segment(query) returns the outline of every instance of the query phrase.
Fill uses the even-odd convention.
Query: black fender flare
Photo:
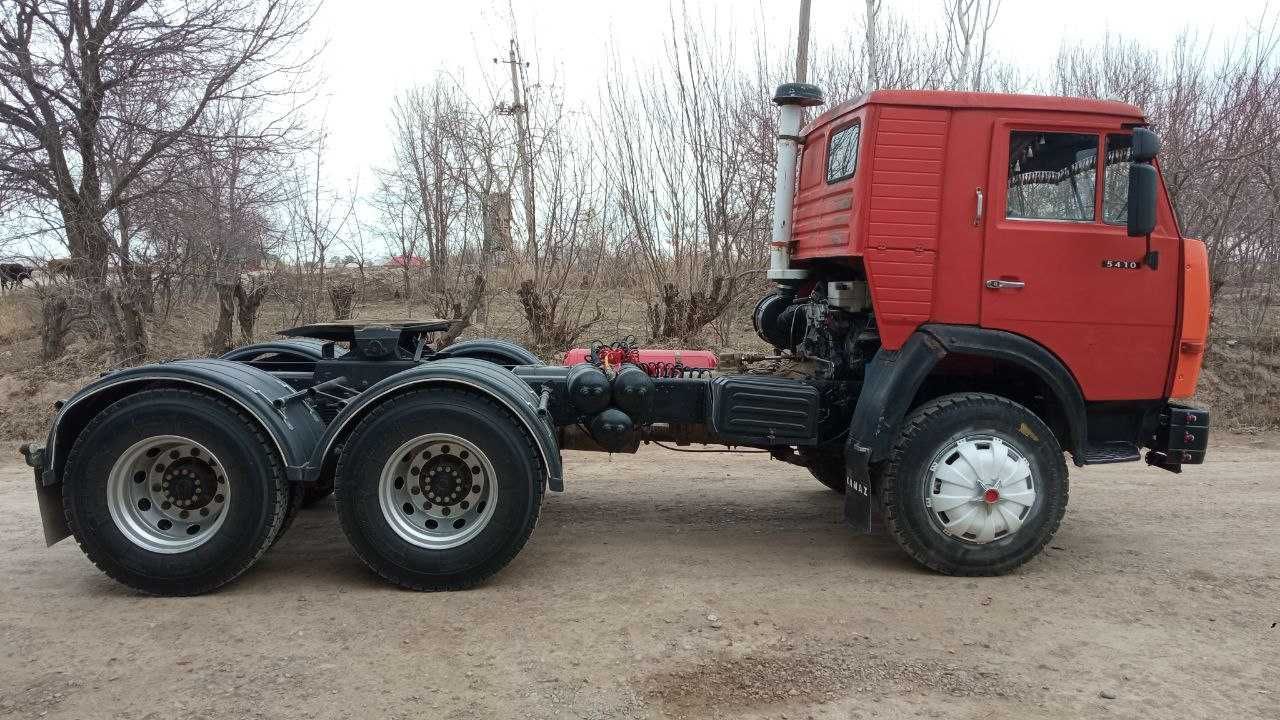
[[[541,408],[540,397],[529,385],[507,369],[486,360],[461,357],[435,360],[405,370],[379,381],[360,394],[335,417],[316,446],[307,469],[308,479],[315,480],[333,471],[340,448],[346,436],[375,405],[409,390],[434,386],[458,387],[483,394],[508,409],[529,432],[536,445],[544,465],[546,486],[553,491],[563,491],[563,470],[555,432]]]
[[[295,392],[291,386],[267,372],[238,362],[219,359],[194,359],[134,367],[106,374],[60,403],[49,432],[43,464],[42,481],[45,486],[60,484],[71,444],[91,419],[108,405],[132,393],[158,386],[192,388],[228,401],[248,414],[266,433],[279,453],[290,481],[304,481],[304,468],[324,430],[324,422],[303,402],[286,403],[277,409],[273,402]]]
[[[1077,381],[1064,364],[1052,352],[1029,338],[1005,331],[958,325],[927,324],[920,327],[899,350],[880,350],[866,368],[865,381],[852,418],[845,446],[847,474],[846,517],[857,526],[870,529],[870,465],[885,459],[919,389],[937,364],[949,354],[962,354],[993,358],[1019,365],[1038,376],[1054,394],[1064,411],[1069,431],[1068,449],[1077,456],[1082,452],[1087,438],[1085,401]]]
[[[221,360],[244,361],[266,352],[274,352],[294,354],[310,360],[320,360],[323,356],[322,349],[326,341],[308,338],[285,338],[249,344],[235,348],[220,356]],[[335,344],[334,351],[335,357],[339,357],[347,353],[346,349]]]
[[[473,358],[487,361],[506,366],[529,365],[542,365],[541,360],[531,351],[516,343],[504,340],[491,338],[478,338],[453,344],[441,349],[433,357],[442,359],[451,358]]]

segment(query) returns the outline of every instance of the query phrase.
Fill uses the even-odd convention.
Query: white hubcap
[[[984,544],[1007,537],[1017,532],[1029,516],[1037,495],[1032,471],[1028,460],[1013,447],[997,437],[973,435],[965,437],[946,447],[935,456],[926,474],[925,504],[941,531],[954,538],[974,544]]]

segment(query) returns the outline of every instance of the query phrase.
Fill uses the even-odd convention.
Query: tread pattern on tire
[[[1036,417],[1029,409],[1004,397],[986,393],[966,392],[942,396],[919,406],[907,418],[891,449],[890,457],[884,464],[879,484],[879,491],[885,523],[899,546],[921,565],[942,574],[961,576],[986,576],[1003,574],[1015,569],[1040,553],[1051,540],[1059,528],[1069,499],[1069,484],[1066,466],[1056,439],[1049,433],[1058,449],[1056,460],[1060,465],[1062,480],[1061,502],[1048,517],[1046,530],[1033,549],[1022,556],[989,566],[966,566],[940,562],[926,551],[912,529],[899,515],[897,492],[898,475],[910,444],[935,417],[957,406],[967,404],[997,404],[1007,411],[1023,412]]]
[[[391,398],[374,407],[348,436],[348,440],[359,432],[364,425],[400,403],[412,403],[414,397],[428,395],[433,399],[448,395],[463,396],[480,402],[489,407],[489,412],[507,417],[516,431],[531,462],[531,466],[540,470],[544,480],[532,483],[533,509],[518,541],[491,562],[487,571],[472,573],[463,578],[423,582],[387,573],[376,560],[367,556],[355,541],[349,544],[363,563],[385,581],[409,589],[422,592],[434,592],[463,590],[482,583],[508,565],[526,544],[538,521],[545,487],[546,469],[532,437],[522,423],[507,409],[482,394],[454,388],[436,388],[411,391]],[[341,511],[342,504],[353,501],[345,497],[339,485],[335,498],[344,532],[350,538],[354,530],[348,526],[347,515]],[[335,474],[336,479],[344,477],[345,464],[354,460],[347,452],[339,458]]]
[[[158,395],[185,395],[197,400],[216,404],[237,418],[257,445],[263,449],[270,468],[274,491],[270,494],[274,500],[268,507],[271,529],[249,558],[231,572],[203,583],[177,589],[154,587],[141,587],[121,572],[119,567],[109,558],[92,551],[83,541],[72,512],[72,494],[63,489],[63,512],[72,534],[81,550],[98,569],[116,581],[146,594],[172,596],[192,596],[207,593],[234,581],[260,560],[280,534],[286,517],[289,494],[282,461],[275,446],[269,441],[259,425],[239,408],[214,395],[182,388],[160,388],[143,391],[126,396],[103,409],[80,431],[68,457],[65,477],[71,477],[70,469],[76,467],[85,453],[91,451],[80,441],[94,429],[102,425],[115,409],[123,405],[145,402],[148,397]]]

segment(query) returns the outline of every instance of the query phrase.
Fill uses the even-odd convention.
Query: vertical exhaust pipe
[[[799,135],[805,108],[820,105],[825,101],[822,92],[817,86],[803,83],[787,83],[778,87],[772,100],[779,108],[779,128],[777,138],[777,153],[770,261],[767,277],[784,288],[789,288],[807,276],[809,271],[791,268],[789,263],[792,229],[792,213],[796,182],[796,170],[802,139]]]

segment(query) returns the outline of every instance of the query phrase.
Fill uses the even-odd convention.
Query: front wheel
[[[453,590],[475,585],[507,565],[525,544],[538,518],[543,489],[543,468],[526,430],[505,408],[477,394],[453,389],[432,389],[407,393],[381,404],[360,422],[347,441],[337,468],[335,497],[342,527],[357,554],[374,572],[394,583],[415,590]]]
[[[1032,412],[1011,400],[988,394],[964,393],[940,397],[919,407],[907,418],[878,484],[886,523],[900,546],[920,564],[942,573],[960,575],[999,575],[1016,568],[1039,553],[1056,532],[1067,506],[1069,483],[1062,450],[1049,428]]]

